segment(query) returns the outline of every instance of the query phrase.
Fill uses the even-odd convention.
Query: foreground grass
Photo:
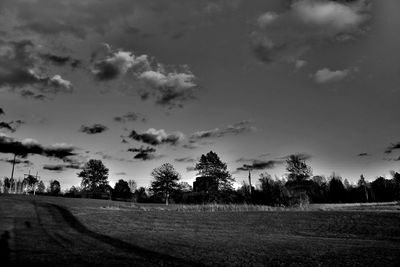
[[[245,207],[246,212],[225,208],[224,212],[192,212],[201,211],[200,207],[192,206],[171,205],[168,209],[160,205],[136,205],[98,200],[54,198],[50,197],[0,196],[0,231],[10,231],[12,237],[8,243],[12,250],[10,256],[11,263],[18,265],[27,265],[31,263],[43,265],[75,265],[79,266],[98,265],[102,266],[117,265],[135,266],[164,265],[190,266],[195,265],[255,266],[270,265],[305,265],[400,266],[400,213],[394,204],[383,212],[363,207],[362,212],[357,210],[335,210],[331,207],[318,207],[332,210],[320,211],[315,207],[308,211],[291,210],[277,211],[253,211],[251,207]]]

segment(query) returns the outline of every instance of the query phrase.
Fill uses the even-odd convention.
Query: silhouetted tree
[[[382,202],[387,201],[393,201],[395,198],[395,187],[393,182],[392,184],[392,180],[385,179],[384,177],[379,177],[371,183],[371,189],[375,198],[374,201]]]
[[[286,169],[289,173],[288,177],[289,181],[302,181],[307,180],[312,174],[311,166],[310,168],[305,162],[305,159],[300,155],[291,155],[287,158],[286,163]]]
[[[369,200],[368,188],[368,184],[365,179],[362,173],[360,177],[360,178],[357,184],[358,185],[358,189],[359,193],[361,196],[361,202],[368,202]]]
[[[154,179],[151,183],[151,190],[156,194],[162,194],[165,199],[165,204],[168,205],[170,196],[172,192],[178,188],[178,182],[180,178],[179,174],[170,163],[165,163],[159,167],[154,169],[151,174]]]
[[[148,201],[148,196],[146,192],[146,189],[144,187],[140,187],[135,190],[134,196],[136,200],[136,202],[143,203]]]
[[[45,190],[46,188],[44,182],[40,180],[37,185],[37,193],[43,194],[44,192],[45,194]]]
[[[29,175],[24,179],[25,181],[25,182],[33,193],[35,194],[36,188],[36,184],[38,183],[38,179],[34,176],[33,175]]]
[[[50,183],[49,189],[49,193],[52,195],[58,195],[60,193],[61,189],[60,182],[56,180],[51,180]]]
[[[3,184],[4,188],[4,193],[9,193],[10,185],[11,187],[10,180],[7,176],[6,178],[5,176]]]
[[[227,170],[227,164],[221,161],[218,155],[215,152],[211,151],[206,154],[207,155],[202,155],[199,161],[195,166],[195,169],[201,177],[197,177],[200,179],[203,177],[207,180],[210,187],[207,191],[210,197],[209,200],[214,201],[218,199],[225,201],[227,196],[229,199],[229,194],[233,192],[233,185],[234,179],[231,175]],[[216,190],[214,189],[213,184],[216,184]]]
[[[78,173],[78,177],[82,178],[81,184],[85,191],[92,193],[109,193],[110,189],[108,182],[108,177],[109,169],[105,167],[101,160],[90,159],[85,165],[82,171]]]
[[[342,182],[342,178],[334,173],[333,173],[330,178],[329,185],[329,194],[331,202],[336,203],[343,202],[344,198],[345,200],[345,195],[346,191],[344,186]]]
[[[392,178],[394,185],[395,197],[394,195],[395,200],[400,200],[400,173],[392,171],[391,172]]]
[[[131,190],[129,186],[128,182],[124,181],[125,180],[120,179],[115,185],[113,192],[113,197],[116,198],[120,198],[127,199],[131,198]]]
[[[262,197],[262,204],[273,205],[285,205],[289,204],[290,194],[288,190],[285,186],[285,180],[273,179],[271,175],[267,173],[260,174],[259,183],[260,192]],[[253,192],[257,195],[256,191]]]

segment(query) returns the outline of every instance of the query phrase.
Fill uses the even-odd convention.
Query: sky
[[[193,168],[200,156],[212,150],[217,153],[236,179],[236,185],[247,179],[249,169],[254,181],[263,171],[278,177],[285,177],[285,158],[291,154],[299,154],[312,168],[313,174],[328,176],[334,172],[354,183],[363,175],[370,181],[380,176],[389,177],[389,171],[400,169],[400,69],[399,0],[252,0],[170,0],[115,0],[111,1],[89,0],[1,0],[0,5],[0,177],[11,176],[13,153],[18,155],[14,177],[19,178],[30,172],[38,175],[46,184],[53,179],[59,180],[63,189],[81,184],[77,174],[88,159],[100,159],[109,169],[110,186],[120,179],[133,179],[141,186],[149,186],[153,169],[169,161],[181,175],[182,181],[192,183],[197,175]]]

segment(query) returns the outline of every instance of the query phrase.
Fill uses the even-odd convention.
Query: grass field
[[[382,206],[370,205],[329,205],[313,206],[309,210],[239,211],[229,210],[212,212],[195,209],[184,209],[180,206],[171,206],[167,209],[159,205],[133,205],[129,203],[84,199],[72,199],[36,196],[0,195],[1,266],[30,266],[34,265],[47,266],[191,266],[199,265],[211,266],[295,266],[299,265],[316,266],[326,265],[333,266],[341,265],[354,266],[400,266],[400,207],[394,204]]]

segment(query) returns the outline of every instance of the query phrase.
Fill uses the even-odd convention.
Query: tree
[[[127,181],[129,182],[128,183],[131,193],[134,193],[135,192],[137,188],[137,184],[135,180],[131,179]]]
[[[51,180],[50,182],[49,193],[53,195],[58,195],[60,193],[61,189],[61,187],[59,181],[55,180]]]
[[[146,188],[142,187],[140,187],[136,189],[134,195],[136,202],[137,202],[141,203],[149,201],[148,200],[148,196],[146,192]]]
[[[156,194],[162,194],[165,199],[166,206],[169,204],[169,198],[172,192],[178,188],[178,182],[180,178],[179,174],[170,163],[165,163],[159,167],[154,169],[151,174],[154,179],[151,183],[151,190]]]
[[[299,155],[291,155],[287,158],[286,163],[286,169],[289,173],[288,177],[289,181],[294,181],[299,182],[307,180],[312,174],[311,166],[310,168],[305,162],[305,160],[303,156]]]
[[[45,185],[43,181],[41,180],[40,180],[37,185],[37,192],[42,194],[45,193]]]
[[[28,175],[24,180],[25,182],[28,186],[34,193],[35,195],[36,187],[37,182],[38,184],[38,179],[36,177],[32,175]]]
[[[333,173],[330,178],[329,187],[330,198],[333,203],[336,203],[343,202],[345,195],[345,188],[342,182],[342,177],[338,176],[334,173]]]
[[[115,185],[113,192],[113,197],[116,198],[120,198],[127,199],[131,198],[131,190],[129,186],[128,182],[124,181],[125,180],[120,179]]]
[[[105,167],[101,160],[90,159],[85,165],[82,171],[78,173],[78,177],[82,178],[81,186],[83,187],[85,191],[92,192],[105,192],[109,189],[108,182],[108,177],[109,169]]]
[[[359,179],[357,185],[358,183],[358,189],[362,197],[361,198],[363,202],[367,202],[369,201],[368,188],[368,184],[365,179],[362,173]]]
[[[227,164],[222,162],[219,157],[215,152],[211,151],[206,154],[207,155],[202,155],[199,161],[195,166],[195,170],[197,170],[199,175],[203,177],[210,177],[214,178],[218,186],[218,190],[221,191],[231,190],[233,189],[232,185],[234,181],[234,179],[227,170]]]

